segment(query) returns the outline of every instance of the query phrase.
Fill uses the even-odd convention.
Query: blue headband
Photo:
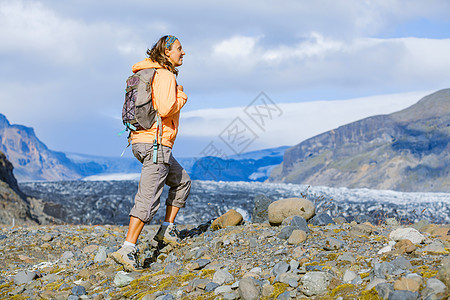
[[[169,35],[168,35],[165,41],[166,42],[165,47],[167,49],[169,49],[172,45],[177,39],[175,36]]]

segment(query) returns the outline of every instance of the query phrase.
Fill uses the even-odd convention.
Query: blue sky
[[[0,110],[11,122],[33,127],[41,140],[52,150],[118,157],[126,144],[126,136],[116,136],[122,128],[120,117],[124,94],[124,81],[131,71],[131,65],[145,57],[145,52],[161,35],[170,34],[178,36],[187,54],[177,82],[183,85],[190,99],[182,111],[180,132],[174,147],[175,156],[201,156],[211,143],[225,156],[240,152],[284,145],[294,145],[311,136],[368,116],[396,111],[415,103],[424,95],[450,86],[450,2],[445,0],[311,1],[114,1],[14,1],[0,0]],[[230,132],[241,129],[247,132],[240,144],[230,145]],[[262,111],[274,114],[262,119]]]

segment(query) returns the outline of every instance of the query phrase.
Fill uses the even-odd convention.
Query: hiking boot
[[[181,239],[179,238],[179,234],[174,224],[170,224],[166,226],[162,225],[161,225],[157,233],[154,238],[154,239],[160,243],[169,244],[173,246],[179,246],[181,242]]]
[[[116,263],[123,265],[124,269],[129,272],[135,271],[136,272],[140,272],[144,270],[139,266],[137,255],[137,250],[135,247],[123,245],[118,251],[112,253],[111,256]]]

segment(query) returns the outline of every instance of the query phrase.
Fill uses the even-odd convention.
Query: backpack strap
[[[159,134],[159,143],[163,142],[162,141],[162,122],[161,117],[158,112],[156,113],[157,119],[157,125],[156,129],[155,138],[153,145],[153,163],[157,163],[157,159],[158,143],[158,132]]]

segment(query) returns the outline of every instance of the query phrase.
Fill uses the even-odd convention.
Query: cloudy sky
[[[0,111],[13,123],[33,127],[39,138],[52,150],[118,157],[126,145],[126,136],[116,136],[123,129],[120,118],[124,95],[124,83],[131,70],[132,64],[143,59],[146,51],[161,35],[172,34],[178,37],[187,53],[177,81],[184,86],[189,99],[182,111],[181,129],[173,151],[178,156],[197,156],[211,153],[213,148],[225,155],[284,145],[294,145],[311,136],[368,116],[397,111],[415,103],[424,95],[450,86],[450,1],[395,0],[241,1],[158,1],[130,0],[126,1],[46,0],[38,1],[0,0]]]

